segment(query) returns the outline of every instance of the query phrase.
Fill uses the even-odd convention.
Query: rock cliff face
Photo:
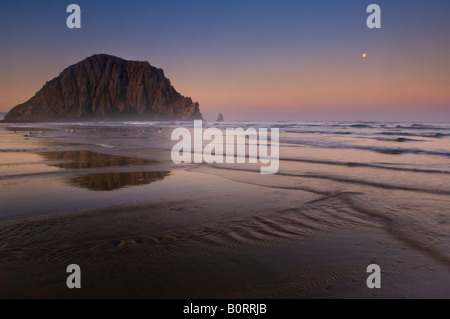
[[[215,121],[219,122],[223,122],[224,120],[223,114],[221,112],[218,116],[217,120]]]
[[[150,120],[190,120],[202,118],[197,101],[193,102],[191,98],[185,97],[178,93],[164,75],[163,70],[153,67],[147,62],[128,61],[113,56],[101,54],[103,55],[95,55],[65,69],[58,77],[48,82],[44,86],[36,95],[26,102],[15,107],[5,116],[5,121],[53,121],[111,119],[132,118]]]

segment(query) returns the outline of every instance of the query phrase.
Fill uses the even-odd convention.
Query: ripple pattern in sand
[[[176,226],[154,221],[148,211],[157,211],[164,214],[183,211],[187,215],[192,208],[186,208],[186,203],[175,203],[168,207],[153,206],[132,214],[108,212],[61,217],[39,221],[29,221],[2,226],[0,232],[0,260],[7,262],[59,262],[132,258],[143,258],[165,256],[209,254],[219,250],[257,246],[286,241],[295,241],[340,232],[348,232],[381,227],[377,221],[351,208],[336,195],[295,207],[269,212],[250,211],[245,214],[226,218],[213,219],[203,223],[190,224],[186,223]]]

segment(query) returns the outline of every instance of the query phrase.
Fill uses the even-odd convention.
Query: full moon
[[[362,57],[365,58],[367,57],[367,54],[365,53],[363,53]]]

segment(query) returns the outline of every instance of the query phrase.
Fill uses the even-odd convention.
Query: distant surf
[[[193,130],[193,122],[175,121],[162,122],[129,121],[124,122],[43,123],[0,123],[0,236],[3,264],[14,270],[17,265],[59,264],[101,262],[108,266],[138,260],[150,263],[146,270],[160,262],[163,271],[148,271],[144,277],[148,279],[165,277],[167,283],[176,282],[175,292],[181,287],[173,275],[186,270],[188,280],[192,278],[191,270],[203,264],[207,269],[199,273],[197,282],[206,282],[204,275],[210,268],[211,278],[220,278],[224,268],[217,258],[243,271],[239,282],[267,268],[267,261],[244,265],[271,250],[278,254],[271,261],[273,267],[283,265],[280,274],[293,274],[290,282],[308,285],[322,287],[325,280],[336,281],[336,267],[343,268],[338,274],[352,276],[356,266],[366,280],[365,266],[376,256],[392,258],[390,263],[377,258],[385,270],[401,274],[414,268],[424,278],[420,267],[450,267],[450,182],[450,123],[308,122],[204,121],[203,128],[217,128],[223,131],[229,128],[280,128],[279,172],[266,177],[260,174],[260,165],[251,163],[175,164],[171,159],[172,142],[170,133],[179,126]],[[296,276],[297,270],[311,265],[309,275]],[[236,262],[228,253],[242,252],[241,264]],[[356,283],[357,296],[367,292],[364,284]],[[259,292],[261,285],[256,285],[248,296]],[[288,267],[296,257],[298,263],[290,271]],[[328,256],[330,264],[324,265],[323,256]],[[195,267],[185,261],[192,256]],[[297,296],[297,287],[287,296]],[[135,291],[136,286],[130,283],[125,286]],[[117,276],[123,282],[123,268]],[[215,264],[220,265],[217,271],[209,267]],[[265,283],[268,275],[261,275]]]

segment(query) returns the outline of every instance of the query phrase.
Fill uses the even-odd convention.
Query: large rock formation
[[[224,120],[223,114],[221,112],[218,116],[217,120],[215,121],[218,122],[223,122]]]
[[[163,70],[153,67],[147,62],[128,61],[117,57],[102,54],[95,55],[67,68],[56,78],[48,82],[44,86],[36,95],[26,102],[15,107],[5,116],[5,121],[53,121],[133,118],[151,120],[189,120],[202,118],[197,101],[193,102],[191,98],[185,97],[178,93],[164,75]]]

